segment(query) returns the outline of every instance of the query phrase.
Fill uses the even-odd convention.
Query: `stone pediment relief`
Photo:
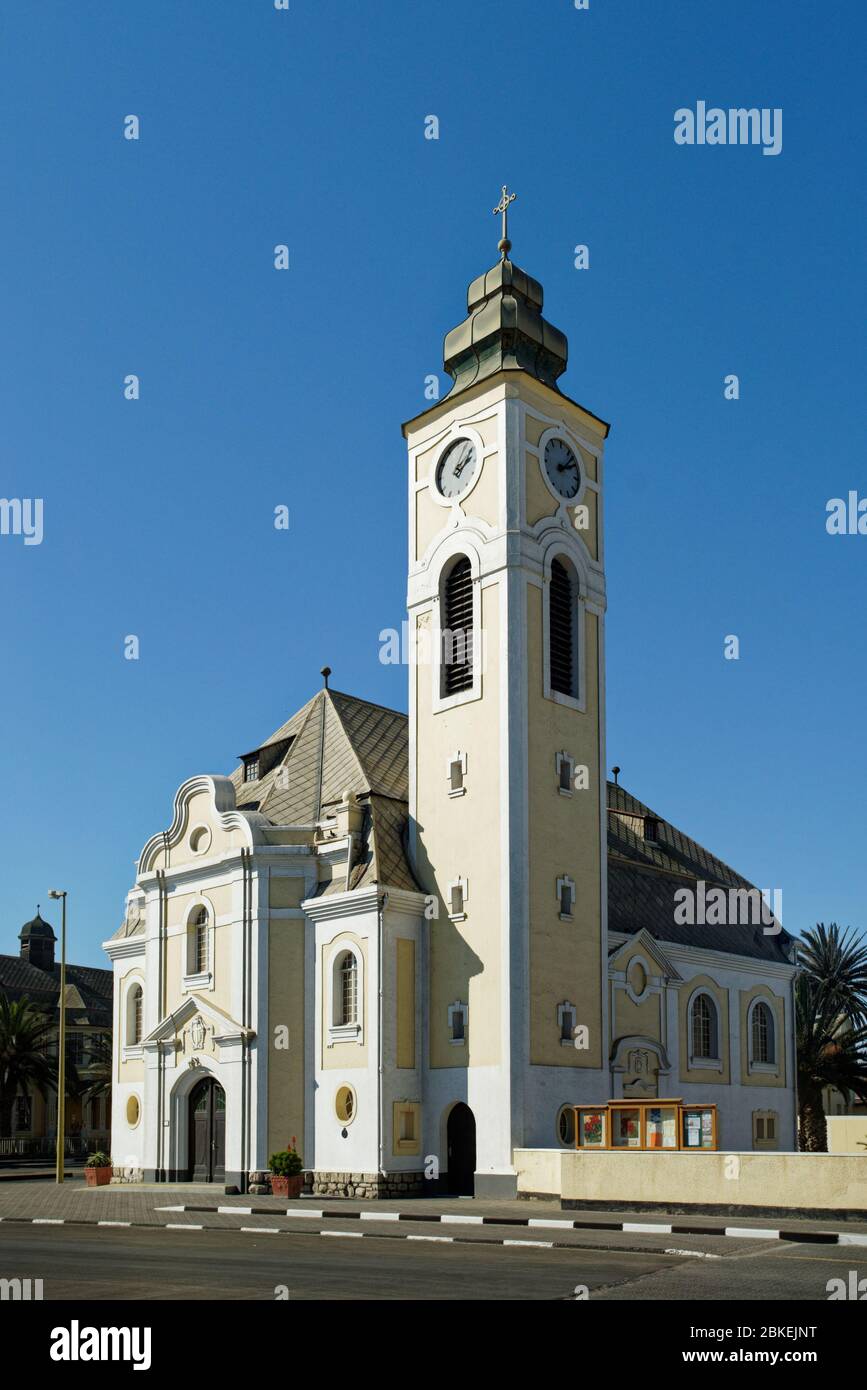
[[[215,1045],[225,1042],[248,1041],[255,1037],[255,1031],[242,1025],[221,1009],[192,993],[176,1010],[168,1014],[144,1040],[143,1044],[145,1048],[171,1045],[190,1054],[215,1050]]]

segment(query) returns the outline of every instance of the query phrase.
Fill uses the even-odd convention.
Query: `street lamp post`
[[[61,951],[61,964],[59,1010],[57,1125],[56,1146],[56,1182],[62,1184],[64,1180],[66,1049],[66,1002],[65,998],[66,982],[66,908],[67,894],[66,890],[52,890],[48,893],[51,899],[60,899],[62,904]]]

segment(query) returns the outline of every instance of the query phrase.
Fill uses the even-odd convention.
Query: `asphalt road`
[[[827,1283],[830,1278],[867,1277],[867,1249],[737,1242],[731,1254],[713,1259],[692,1254],[666,1254],[664,1249],[636,1251],[603,1248],[538,1249],[525,1240],[508,1247],[471,1243],[450,1245],[431,1240],[362,1239],[301,1233],[270,1235],[239,1231],[126,1229],[0,1224],[0,1278],[42,1278],[45,1300],[275,1300],[282,1288],[290,1300],[570,1300],[577,1285],[587,1286],[590,1300],[828,1300]]]

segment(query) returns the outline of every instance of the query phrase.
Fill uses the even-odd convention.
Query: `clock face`
[[[436,485],[441,495],[448,499],[457,497],[466,491],[476,474],[478,463],[478,458],[475,446],[470,440],[463,438],[457,440],[450,445],[439,462],[436,473]]]
[[[549,482],[559,496],[567,500],[576,497],[580,489],[581,477],[579,463],[573,451],[562,439],[555,437],[547,442],[544,451],[544,466]]]

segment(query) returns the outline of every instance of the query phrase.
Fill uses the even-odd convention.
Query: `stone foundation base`
[[[337,1196],[370,1199],[396,1198],[421,1194],[425,1190],[429,1190],[430,1184],[425,1184],[424,1174],[420,1172],[366,1173],[315,1171],[305,1173],[305,1193],[316,1196]]]
[[[141,1169],[127,1166],[128,1167],[114,1167],[112,1171],[112,1184],[140,1184],[143,1180],[143,1173]]]

